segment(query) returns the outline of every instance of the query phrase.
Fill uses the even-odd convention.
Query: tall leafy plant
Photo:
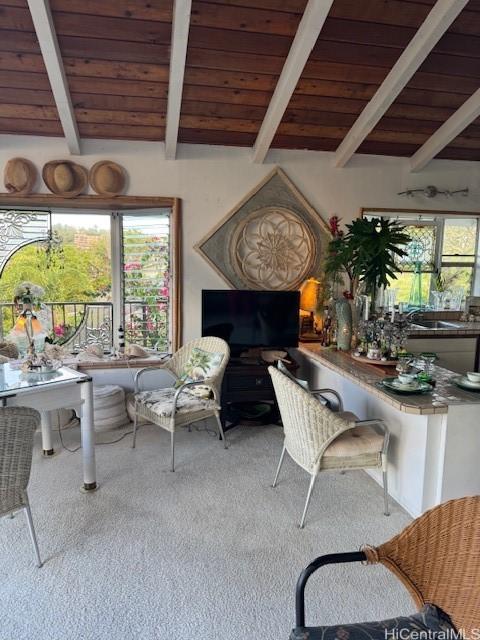
[[[410,238],[404,231],[404,227],[395,222],[382,218],[360,218],[347,225],[347,234],[338,233],[329,244],[329,253],[326,263],[326,272],[336,279],[343,269],[349,275],[352,285],[356,281],[364,283],[366,293],[371,296],[373,305],[379,287],[389,285],[389,279],[396,279],[395,268],[395,256],[402,256],[407,254],[401,247],[409,242]]]

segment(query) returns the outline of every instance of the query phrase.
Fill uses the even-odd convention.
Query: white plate
[[[473,382],[469,380],[466,376],[461,376],[458,380],[461,384],[467,387],[469,387],[473,389],[480,389],[480,382]]]
[[[419,383],[418,382],[408,383],[402,383],[401,381],[397,380],[392,380],[391,383],[394,386],[402,390],[414,390],[418,389],[419,385]]]

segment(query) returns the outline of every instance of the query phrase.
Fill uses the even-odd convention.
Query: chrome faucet
[[[410,320],[408,321],[413,322],[416,320],[420,320],[423,316],[420,309],[412,309],[414,310],[410,310],[405,316],[405,319]]]

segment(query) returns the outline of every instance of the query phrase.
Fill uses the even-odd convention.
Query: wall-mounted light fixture
[[[439,190],[435,185],[430,185],[422,188],[410,189],[398,193],[397,195],[410,197],[418,193],[428,198],[434,198],[438,195],[443,195],[449,197],[460,194],[464,196],[464,197],[468,196],[469,190],[468,188],[461,189],[452,191],[448,190]]]

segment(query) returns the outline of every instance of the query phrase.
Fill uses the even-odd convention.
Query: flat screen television
[[[233,354],[238,355],[241,351],[251,347],[280,348],[298,346],[299,328],[299,311],[300,291],[214,290],[202,290],[202,336],[214,336],[222,338],[229,344]]]

